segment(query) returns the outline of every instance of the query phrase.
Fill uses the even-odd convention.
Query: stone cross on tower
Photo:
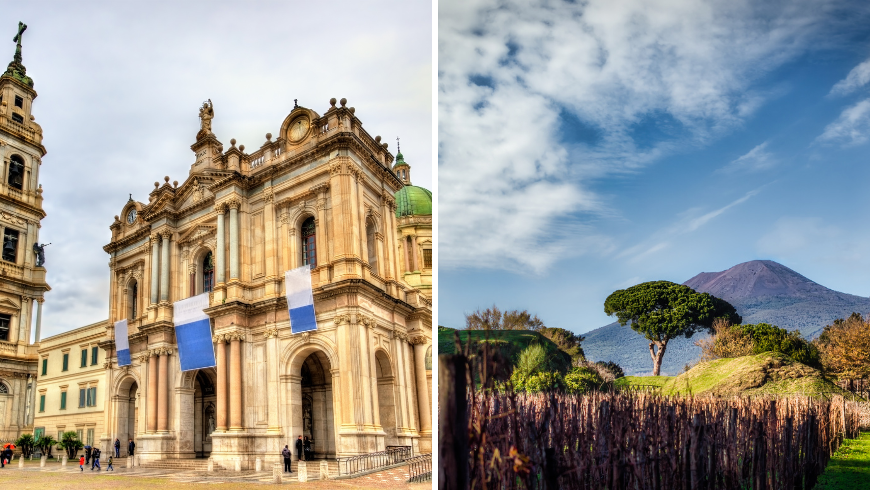
[[[20,63],[22,62],[21,49],[21,41],[23,37],[23,32],[27,29],[27,25],[19,21],[18,31],[16,35],[12,41],[17,43],[16,48],[16,52],[14,58],[15,62]]]
[[[396,138],[397,142],[397,153],[401,153],[400,146],[400,138],[398,137]]]

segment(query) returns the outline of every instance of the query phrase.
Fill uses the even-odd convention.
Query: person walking
[[[83,467],[85,464],[85,457],[83,454],[80,458],[80,470],[83,471]]]
[[[119,453],[120,451],[120,443],[119,439],[116,438],[116,441],[114,442],[115,454],[115,458],[120,457]]]
[[[101,471],[101,468],[99,460],[100,456],[100,452],[99,448],[94,448],[92,455],[92,466],[91,470],[93,471],[94,467],[98,468],[98,471]]]
[[[128,448],[128,456],[133,456],[134,454],[135,446],[136,446],[132,439],[129,439]]]
[[[86,464],[90,464],[92,455],[92,448],[89,444],[84,446],[85,454],[85,462]]]
[[[113,458],[111,454],[109,455],[107,462],[108,466],[107,467],[107,471],[114,471],[113,466]]]
[[[292,473],[291,462],[292,454],[287,444],[282,451],[282,454],[284,462],[284,472]]]
[[[299,435],[298,438],[295,443],[295,446],[297,454],[297,460],[302,461],[303,459],[303,444],[302,435]]]

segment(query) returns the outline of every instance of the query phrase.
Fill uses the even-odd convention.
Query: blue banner
[[[128,329],[127,320],[122,320],[114,323],[115,346],[117,357],[117,364],[119,367],[131,365],[131,359],[129,347]]]
[[[186,371],[216,366],[216,361],[212,339],[212,334],[209,317],[202,311],[209,307],[209,294],[205,293],[200,295],[176,302],[173,306],[173,320],[175,324],[175,331],[179,354],[181,370]]]
[[[305,266],[285,272],[285,291],[288,307],[290,320],[291,330],[294,334],[317,329],[312,291],[310,265]]]

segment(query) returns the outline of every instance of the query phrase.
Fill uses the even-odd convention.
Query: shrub
[[[605,381],[597,371],[587,366],[579,366],[572,369],[569,373],[564,376],[564,382],[565,388],[568,393],[579,394],[585,393],[599,388]]]
[[[718,318],[713,324],[712,329],[713,333],[711,337],[698,340],[694,344],[700,347],[702,352],[701,357],[701,361],[709,361],[721,358],[729,358],[740,357],[753,354],[754,345],[751,336],[736,328],[732,328],[729,322]]]
[[[623,369],[617,363],[610,361],[605,362],[603,361],[599,361],[593,364],[597,366],[607,374],[601,376],[607,381],[611,381],[625,376]]]
[[[870,316],[866,319],[857,313],[853,313],[849,318],[835,320],[833,324],[826,326],[821,334],[813,343],[820,351],[821,361],[825,371],[836,375],[842,379],[848,379],[865,378],[870,376],[870,332]]]
[[[530,376],[524,380],[521,391],[525,391],[529,393],[535,393],[565,388],[564,387],[564,381],[562,376],[559,372],[545,371]]]
[[[766,352],[780,352],[803,364],[817,368],[821,368],[820,355],[818,348],[803,338],[797,330],[790,332],[777,326],[764,323],[755,324],[739,325],[731,328],[739,329],[742,333],[751,337],[753,345],[752,354],[760,354]]]
[[[565,329],[553,327],[542,327],[539,332],[558,346],[559,349],[571,356],[572,361],[575,365],[581,361],[585,361],[585,356],[581,344],[585,338],[570,331]]]

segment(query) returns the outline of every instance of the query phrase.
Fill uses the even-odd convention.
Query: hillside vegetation
[[[518,359],[519,353],[532,344],[539,344],[545,349],[548,356],[552,358],[552,362],[563,370],[568,370],[571,365],[571,357],[550,340],[538,332],[526,330],[458,330],[446,327],[438,327],[438,354],[456,354],[454,332],[458,332],[464,350],[468,342],[472,342],[471,352],[475,353],[485,342],[505,359],[513,363]]]
[[[779,394],[803,394],[811,396],[829,396],[833,394],[849,394],[821,375],[820,371],[800,363],[781,353],[768,352],[759,355],[721,359],[700,363],[687,372],[670,379],[662,385],[662,394],[668,395],[687,394],[709,394],[717,396]]]

